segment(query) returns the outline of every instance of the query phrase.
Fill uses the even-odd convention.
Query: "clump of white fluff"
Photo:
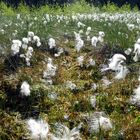
[[[81,67],[83,67],[84,56],[79,56],[77,59],[78,65]]]
[[[21,19],[21,15],[19,14],[17,14],[16,17],[18,20]]]
[[[33,42],[35,42],[38,48],[39,47],[41,46],[40,38],[39,37],[35,35],[33,38]]]
[[[120,69],[120,64],[126,61],[126,57],[124,55],[120,54],[114,54],[112,58],[108,61],[111,61],[109,63],[109,67],[104,70],[106,70],[110,69],[116,71],[119,69]]]
[[[83,47],[84,45],[84,42],[81,38],[79,33],[74,32],[75,36],[75,48],[78,53]]]
[[[27,37],[26,39],[25,36],[22,40],[23,44],[22,43],[22,48],[26,50],[28,46],[29,41]]]
[[[33,48],[32,47],[28,47],[26,52],[24,53],[26,54],[21,54],[20,56],[21,58],[25,58],[26,64],[28,66],[30,66],[30,62],[33,54]]]
[[[129,72],[129,71],[126,66],[124,66],[120,64],[120,66],[118,66],[118,71],[117,69],[115,79],[124,79]]]
[[[86,25],[79,21],[77,24],[78,28],[83,27],[87,26]]]
[[[103,88],[107,88],[112,82],[108,80],[106,76],[105,76],[101,79]]]
[[[90,133],[94,133],[95,132],[96,133],[101,131],[99,130],[106,131],[111,130],[113,126],[112,125],[111,121],[110,120],[105,114],[104,112],[94,112],[89,118],[89,127]]]
[[[98,40],[100,43],[104,42],[104,39],[105,33],[102,31],[99,32]]]
[[[90,37],[91,27],[87,27],[86,34],[87,37],[87,41],[90,41],[92,39]]]
[[[33,49],[32,47],[28,47],[27,53],[25,54],[25,58],[27,66],[30,66],[30,61],[32,57]]]
[[[59,57],[64,51],[64,49],[62,48],[58,48],[58,52],[54,54],[55,57]]]
[[[136,63],[139,59],[140,57],[140,37],[135,44],[134,47],[134,51],[135,57],[134,55],[133,59]]]
[[[98,42],[101,43],[105,42],[104,41],[105,33],[103,31],[99,31],[99,33],[98,37],[94,36],[92,37],[91,41],[91,45],[94,47],[96,47]]]
[[[91,89],[94,90],[96,90],[98,86],[96,83],[92,83],[91,85]]]
[[[90,42],[91,38],[88,34],[87,39],[88,42],[89,40]]]
[[[49,14],[46,14],[45,17],[46,21],[49,22],[50,22],[51,18]]]
[[[72,81],[67,81],[66,84],[66,88],[70,89],[71,90],[75,90],[77,86],[76,87],[76,83],[75,85]]]
[[[133,24],[127,24],[128,29],[132,31],[134,28],[135,30],[135,25]]]
[[[27,37],[28,41],[34,43],[36,43],[36,46],[39,47],[41,46],[41,42],[39,37],[38,36],[34,34],[34,32],[29,31]]]
[[[21,86],[20,91],[21,95],[24,96],[30,96],[30,91],[31,93],[30,89],[30,86],[27,81],[24,81]]]
[[[56,43],[55,39],[51,38],[49,38],[48,44],[50,49],[54,48],[56,45]]]
[[[38,120],[31,119],[27,120],[27,122],[28,128],[31,133],[31,138],[35,140],[46,140],[48,137],[49,129],[49,125],[45,122],[42,120]]]
[[[97,96],[94,95],[90,96],[90,103],[93,108],[97,107],[96,106],[96,97]]]
[[[79,34],[83,34],[85,32],[83,30],[79,30]]]
[[[114,54],[112,58],[108,61],[111,61],[109,63],[109,67],[102,69],[102,71],[111,70],[115,71],[116,73],[115,79],[124,79],[129,72],[129,71],[125,65],[123,65],[123,61],[124,63],[126,61],[126,57],[124,55],[120,54]]]
[[[34,32],[30,31],[29,30],[27,37],[29,41],[32,41],[34,36]]]
[[[98,42],[98,38],[95,36],[93,36],[91,40],[91,45],[94,47],[96,47]]]
[[[80,125],[77,127],[76,127],[71,130],[66,126],[62,125],[63,124],[58,124],[57,127],[57,132],[56,130],[55,135],[51,134],[50,137],[51,140],[82,140],[80,136],[80,134],[79,130],[81,127],[81,125]]]
[[[86,33],[87,37],[89,35],[91,31],[91,27],[87,27]]]
[[[126,49],[124,53],[127,55],[130,55],[132,51],[131,47],[130,49],[129,47],[127,50]]]
[[[91,57],[88,62],[87,67],[91,66],[95,66],[96,64],[95,59],[94,61]]]
[[[47,75],[50,76],[55,76],[57,67],[53,65],[52,59],[50,58],[48,58],[47,69]]]
[[[81,39],[77,40],[76,43],[75,48],[78,53],[81,49],[81,47],[82,49],[84,45],[84,41]]]
[[[13,40],[12,42],[11,51],[12,55],[17,55],[15,54],[19,53],[21,45],[22,45],[22,42],[19,40]]]
[[[43,78],[47,80],[48,83],[52,84],[52,76],[53,78],[56,74],[57,67],[54,65],[51,58],[48,58],[47,68],[46,69],[43,73]]]
[[[110,63],[109,64],[109,68],[112,70],[118,70],[120,65],[120,64],[126,60],[126,57],[124,55],[120,54],[115,54],[111,59]]]
[[[77,40],[81,38],[80,33],[76,33],[74,30],[75,40]]]
[[[130,103],[135,105],[140,106],[140,84],[137,89],[134,90],[134,94],[132,95],[130,99]]]

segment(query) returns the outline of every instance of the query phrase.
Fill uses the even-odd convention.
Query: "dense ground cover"
[[[139,62],[134,59],[135,54],[134,43],[138,44],[140,36],[140,14],[136,10],[132,11],[128,10],[128,6],[119,9],[113,5],[106,7],[102,7],[101,12],[98,8],[82,5],[71,6],[63,9],[58,8],[52,9],[46,6],[36,10],[32,9],[31,11],[27,8],[22,6],[16,11],[1,4],[0,29],[0,111],[0,137],[2,140],[11,139],[47,139],[65,139],[70,140],[70,138],[87,140],[100,139],[121,140],[119,139],[138,140],[140,137],[140,105],[139,88],[138,91],[137,101],[131,101],[136,88],[139,86]],[[119,71],[114,70],[104,71],[103,69],[108,67],[109,61],[115,54],[123,54],[127,59],[119,64],[130,72],[126,75],[123,73],[120,78],[116,78]],[[49,80],[44,75],[44,70],[47,74],[48,64],[48,58],[52,58],[51,67],[55,73],[52,77],[49,74]],[[28,92],[21,91],[21,85],[26,80],[30,86],[30,92]],[[38,133],[38,138],[35,138],[40,127],[30,118],[37,120],[44,120],[39,122],[43,130],[42,135]],[[27,49],[23,49],[23,43],[27,48],[32,47],[33,51],[28,53],[30,58],[27,64]],[[13,40],[22,40],[19,51]],[[58,133],[55,138],[51,135],[61,130],[63,134]],[[98,41],[92,44],[93,37],[97,37]],[[79,52],[76,51],[78,47],[82,47]],[[22,54],[26,55],[23,58],[18,56]],[[35,129],[34,135],[30,130]],[[46,122],[50,126],[43,126]],[[31,37],[31,31],[35,34]],[[99,40],[100,34],[104,34]],[[132,49],[129,54],[128,48]],[[51,51],[50,46],[55,49]],[[30,129],[32,123],[35,125]],[[55,42],[49,40],[53,38]],[[101,122],[101,118],[106,121]],[[25,43],[26,38],[28,43]],[[72,128],[77,127],[76,130]]]

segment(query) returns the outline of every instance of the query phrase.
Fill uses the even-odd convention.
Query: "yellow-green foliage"
[[[3,14],[11,16],[15,14],[14,9],[12,7],[8,7],[5,3],[1,2],[0,5],[0,14],[1,14],[5,13]]]
[[[101,7],[101,12],[103,10],[105,12],[125,12],[134,11],[138,11],[138,7],[136,6],[133,8],[131,8],[130,4],[126,4],[121,7],[119,7],[113,3],[108,2],[107,5],[103,5],[103,7]]]
[[[16,113],[12,113],[12,111],[10,114],[0,109],[0,119],[1,117],[0,126],[0,139],[3,140],[10,140],[23,139],[27,139],[25,138],[29,137],[28,132],[26,128],[26,124],[25,121],[22,120],[20,114]]]
[[[30,8],[29,7],[22,4],[20,4],[17,9],[17,11],[16,9],[17,13],[26,14],[30,13]]]
[[[0,11],[6,15],[13,15],[17,13],[21,13],[25,14],[30,13],[42,14],[46,13],[53,14],[59,14],[63,13],[63,14],[80,13],[87,13],[103,11],[106,12],[124,12],[133,10],[134,11],[138,11],[138,7],[133,7],[135,8],[131,9],[129,4],[124,5],[120,8],[118,7],[114,4],[109,2],[107,5],[103,5],[102,7],[95,7],[93,4],[92,6],[87,3],[86,2],[82,0],[83,1],[75,1],[74,3],[70,4],[65,4],[63,8],[57,5],[53,6],[45,5],[37,8],[35,7],[30,8],[22,3],[19,5],[17,9],[13,9],[13,8],[7,6],[5,3],[1,2],[0,5]]]
[[[93,6],[91,6],[87,3],[85,1],[81,2],[77,1],[79,2],[76,2],[70,5],[65,5],[64,9],[64,13],[66,14],[77,13],[90,13],[96,11],[98,11],[98,8],[96,8]]]

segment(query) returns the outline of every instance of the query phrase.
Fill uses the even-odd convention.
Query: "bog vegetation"
[[[3,3],[0,4],[0,119],[0,139],[5,140],[18,140],[22,139],[45,140],[96,140],[108,139],[113,140],[138,140],[140,137],[140,79],[139,75],[140,45],[140,15],[137,7],[131,9],[129,5],[125,5],[119,8],[113,4],[108,4],[100,8],[91,6],[83,2],[64,6],[63,9],[59,6],[53,7],[45,6],[35,9],[20,5],[16,10],[7,6]]]

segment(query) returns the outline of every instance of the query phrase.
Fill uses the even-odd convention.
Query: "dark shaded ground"
[[[17,6],[21,3],[23,3],[31,7],[34,6],[36,7],[41,6],[47,4],[52,5],[54,6],[58,4],[59,5],[63,7],[64,4],[68,3],[72,3],[77,0],[54,0],[56,1],[50,0],[13,0],[15,1],[9,0],[1,0],[4,2],[10,6],[10,5],[15,7],[19,7]],[[87,2],[91,4],[93,4],[97,6],[103,5],[109,3],[109,2],[114,3],[118,6],[120,7],[124,5],[125,4],[130,4],[132,8],[136,6],[138,6],[140,10],[140,1],[138,0],[119,0],[121,1],[117,0],[84,0]]]

